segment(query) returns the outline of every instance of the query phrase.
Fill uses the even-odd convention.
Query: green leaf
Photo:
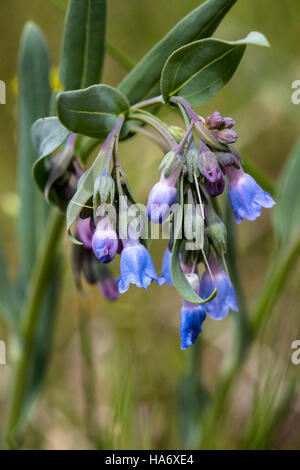
[[[174,241],[171,258],[171,274],[174,286],[181,296],[186,300],[192,303],[204,303],[209,301],[213,299],[217,293],[216,288],[207,299],[202,299],[193,289],[188,281],[186,276],[183,272],[180,263],[180,256],[182,241],[181,236],[183,221],[183,178],[182,176],[180,187],[180,204],[182,208],[180,218],[178,215],[178,221],[176,233],[174,235]]]
[[[33,349],[28,374],[26,390],[24,396],[19,423],[20,429],[25,425],[32,407],[37,399],[45,378],[49,361],[51,356],[52,343],[57,310],[56,310],[58,299],[61,280],[61,270],[59,260],[56,260],[55,266],[52,267],[50,276],[51,274],[51,281],[46,290],[40,310],[38,322],[36,327],[35,336],[33,342]]]
[[[82,89],[99,82],[102,68],[105,49],[106,15],[106,0],[70,0],[68,6],[65,24],[62,55],[60,69],[60,79],[66,90]]]
[[[94,187],[94,183],[97,178],[101,172],[104,166],[106,154],[100,151],[92,164],[85,172],[81,177],[78,182],[77,186],[77,190],[73,197],[70,201],[68,206],[66,215],[67,229],[69,233],[70,238],[74,243],[81,244],[78,240],[72,236],[70,229],[72,224],[76,221],[79,215],[83,208],[87,203],[93,195]]]
[[[73,132],[94,138],[103,139],[112,130],[117,118],[121,113],[125,113],[129,108],[129,103],[125,96],[115,88],[103,84],[92,86],[83,90],[63,92],[58,95],[57,104],[58,116],[63,125]],[[125,124],[120,135],[124,136],[128,132],[128,128]]]
[[[161,92],[165,101],[175,95],[185,98],[192,106],[198,107],[213,96],[230,80],[238,66],[245,51],[247,44],[252,44],[260,46],[268,46],[269,44],[265,36],[257,32],[251,32],[246,38],[239,41],[224,41],[217,39],[205,39],[197,41],[182,47],[174,52],[168,59],[163,69],[161,79]]]
[[[16,297],[17,293],[13,291],[13,286],[12,286],[7,272],[7,268],[1,240],[0,241],[0,267],[1,265],[0,274],[0,315],[2,314],[5,320],[10,324],[15,325],[17,316],[18,303],[18,299]]]
[[[46,118],[38,119],[33,125],[31,129],[31,134],[33,145],[39,158],[41,158],[51,154],[61,146],[69,135],[69,131],[61,124],[57,117],[48,117]]]
[[[33,167],[33,177],[38,187],[43,193],[47,201],[56,205],[62,209],[66,206],[67,202],[63,196],[59,197],[57,193],[51,190],[52,184],[62,176],[67,169],[73,157],[73,151],[67,150],[63,152],[60,159],[56,161],[55,167],[52,170],[51,165],[52,153],[59,149],[66,140],[70,133],[60,122],[56,116],[37,120],[32,127],[31,132],[33,144],[39,157]]]
[[[134,104],[141,100],[155,95],[159,93],[159,82],[162,69],[166,61],[170,54],[180,47],[193,41],[210,36],[215,30],[225,15],[235,3],[237,0],[208,0],[190,13],[174,26],[163,39],[152,48],[149,52],[132,70],[125,78],[119,86],[120,91],[126,95],[131,104]]]
[[[275,196],[276,204],[273,211],[274,217],[275,233],[278,240],[285,247],[297,234],[299,237],[300,229],[300,188],[299,184],[300,164],[300,139],[299,139],[289,157],[282,174],[281,180],[278,186],[279,190],[276,198]]]
[[[19,194],[21,205],[18,220],[18,233],[20,252],[20,275],[24,282],[29,278],[35,259],[37,249],[44,232],[46,218],[48,211],[47,205],[35,186],[32,179],[32,166],[35,162],[36,156],[31,140],[30,130],[32,125],[36,120],[49,114],[50,91],[49,78],[49,72],[50,66],[47,45],[38,27],[32,23],[27,23],[22,34],[18,63],[19,101],[19,156],[18,163]]]

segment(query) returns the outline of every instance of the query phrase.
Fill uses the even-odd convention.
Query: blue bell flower
[[[177,169],[167,178],[166,178],[163,171],[161,175],[160,181],[154,185],[149,194],[146,213],[149,220],[155,223],[162,223],[170,215],[172,206],[177,202],[177,190],[176,185],[181,169]]]
[[[113,229],[107,217],[101,217],[98,221],[92,240],[92,248],[95,255],[102,263],[107,263],[111,262],[114,258],[117,252],[118,248],[118,238],[116,233]]]
[[[225,172],[229,183],[229,196],[235,219],[237,223],[241,223],[243,219],[254,220],[261,214],[261,207],[271,208],[275,203],[270,194],[262,189],[256,182],[253,177],[246,173],[241,169],[236,169],[233,165],[225,168]]]
[[[214,299],[204,304],[204,308],[207,314],[212,318],[216,320],[220,320],[227,316],[230,309],[238,312],[238,305],[234,289],[227,275],[222,268],[218,266],[217,262],[214,256],[209,256],[209,263],[214,279],[212,279],[210,274],[207,269],[203,274],[200,286],[200,295],[202,298],[206,298],[210,296],[215,288],[217,288],[217,294]]]
[[[173,283],[171,275],[171,253],[168,247],[165,252],[163,257],[162,272],[162,277],[165,279],[165,283],[170,286],[174,284]]]
[[[120,276],[117,281],[120,293],[125,293],[128,289],[130,284],[134,284],[138,287],[142,287],[145,289],[155,280],[160,285],[164,283],[165,279],[157,276],[153,262],[149,253],[143,245],[137,241],[127,241],[123,240],[124,247],[121,253],[120,260]]]
[[[182,308],[180,314],[180,320],[181,342],[181,349],[183,350],[194,344],[199,334],[202,330],[202,324],[206,317],[205,309],[199,304],[194,304],[184,300]]]

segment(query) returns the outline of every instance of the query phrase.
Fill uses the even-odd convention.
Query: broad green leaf
[[[185,17],[171,29],[165,37],[151,49],[147,55],[139,62],[125,78],[119,86],[120,91],[126,95],[131,104],[136,103],[141,100],[159,94],[159,83],[162,69],[167,59],[175,50],[184,45],[202,38],[209,37],[215,30],[225,15],[235,3],[237,0],[207,0]]]
[[[70,0],[68,6],[65,23],[62,55],[60,69],[60,78],[65,90],[73,90],[81,88],[85,88],[99,82],[101,73],[105,48],[106,14],[106,0]]]
[[[183,209],[180,216],[178,225],[176,233],[174,235],[174,241],[171,258],[171,274],[174,286],[182,297],[186,300],[192,303],[204,303],[209,301],[213,299],[217,293],[216,288],[207,299],[202,299],[193,289],[188,281],[186,276],[183,272],[180,263],[180,256],[182,240],[180,235],[182,231],[183,217]],[[180,191],[180,203],[182,209],[183,207],[183,178],[181,178]]]
[[[118,116],[122,113],[126,113],[130,106],[128,101],[122,93],[113,87],[101,84],[92,86],[83,90],[62,92],[58,95],[57,104],[58,116],[63,125],[73,132],[87,136],[100,139],[104,139],[112,129]],[[122,135],[126,134],[127,125],[122,128]]]
[[[72,224],[76,221],[84,207],[93,195],[94,187],[94,183],[101,172],[104,166],[106,154],[100,151],[92,164],[85,172],[81,177],[78,182],[77,186],[77,190],[73,197],[70,201],[68,206],[66,215],[67,229],[69,233],[70,239],[75,243],[82,244],[72,236],[70,231]]]
[[[279,190],[277,196],[275,198],[276,204],[273,210],[274,218],[275,231],[277,238],[282,245],[285,246],[292,240],[294,236],[299,235],[300,231],[300,188],[299,184],[300,164],[300,141],[299,139],[288,159],[278,186]]]
[[[49,63],[48,50],[44,39],[38,27],[32,23],[27,23],[22,34],[18,63],[19,103],[18,131],[19,135],[19,155],[18,164],[19,194],[21,205],[18,220],[18,233],[20,252],[20,260],[21,266],[19,270],[22,280],[28,280],[35,260],[36,252],[44,231],[48,207],[44,199],[35,186],[32,177],[32,167],[37,156],[31,141],[30,128],[36,120],[49,114],[50,91],[49,78]]]
[[[224,41],[217,39],[205,39],[197,41],[182,47],[174,52],[168,59],[163,69],[161,79],[161,92],[165,101],[175,95],[185,98],[192,106],[198,107],[213,96],[230,80],[238,66],[245,51],[247,44],[251,44],[261,46],[270,46],[265,36],[258,32],[252,32],[245,38],[238,41]]]
[[[48,117],[46,118],[38,119],[33,125],[31,129],[31,133],[33,145],[38,156],[40,158],[44,157],[51,154],[61,146],[69,135],[69,131],[61,124],[57,117]]]

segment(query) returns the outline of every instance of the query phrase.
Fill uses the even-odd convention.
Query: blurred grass
[[[114,304],[109,304],[100,297],[96,289],[89,289],[88,299],[81,300],[75,291],[69,264],[70,245],[65,240],[66,261],[63,274],[64,294],[60,302],[54,342],[54,352],[42,398],[32,419],[23,448],[86,448],[98,445],[86,430],[86,366],[82,352],[80,333],[82,309],[92,340],[95,404],[94,415],[100,446],[123,449],[146,448],[181,448],[185,440],[178,431],[179,420],[177,410],[179,386],[189,367],[189,352],[180,352],[179,329],[179,315],[181,300],[172,288],[152,286],[146,292],[133,288]],[[243,37],[249,30],[261,30],[268,38],[272,47],[268,50],[259,51],[249,48],[234,78],[220,93],[201,108],[201,114],[205,115],[217,109],[234,118],[240,137],[238,147],[248,160],[264,170],[275,184],[290,150],[299,136],[300,120],[299,107],[291,103],[291,83],[300,77],[299,2],[275,2],[271,0],[240,0],[218,30],[216,36],[228,39]],[[284,391],[288,390],[288,375],[297,368],[290,363],[292,341],[300,336],[299,319],[299,261],[278,303],[239,375],[239,380],[230,395],[229,405],[208,444],[212,448],[249,448],[264,446],[255,433],[266,413],[269,422],[268,408],[279,380],[267,381],[269,371],[276,369]],[[7,105],[0,105],[0,130],[1,148],[0,171],[0,220],[1,234],[13,274],[17,256],[14,229],[15,198],[16,144],[16,98],[12,85],[16,72],[17,49],[23,24],[30,19],[39,23],[49,42],[53,65],[58,63],[63,22],[63,15],[45,0],[22,0],[12,0],[0,4],[0,79],[7,83]],[[151,0],[110,0],[108,11],[108,39],[136,61],[182,16],[200,3],[196,0],[162,0],[158,3]],[[249,307],[254,304],[264,279],[267,260],[273,249],[270,213],[263,211],[263,216],[253,223],[245,221],[238,227],[239,267]],[[160,151],[143,137],[139,136],[121,145],[121,157],[137,199],[145,204],[150,189],[158,175],[156,170],[161,157]],[[209,391],[213,394],[222,360],[230,348],[230,318],[219,323],[207,319],[200,341],[203,341],[201,369]],[[293,404],[272,430],[267,446],[274,448],[300,448],[300,431],[299,427],[300,393],[294,397]],[[103,81],[115,86],[127,71],[111,57],[107,55]],[[0,420],[5,406],[4,389],[10,366],[0,366]],[[151,248],[158,269],[165,243],[156,241]],[[161,114],[174,122],[179,122],[171,111],[164,109]],[[0,339],[6,339],[7,333],[4,325],[0,324]],[[262,347],[270,351],[266,361],[261,353]]]

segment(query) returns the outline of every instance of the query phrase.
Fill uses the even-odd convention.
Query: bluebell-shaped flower
[[[198,304],[191,303],[183,299],[183,305],[180,314],[181,347],[181,349],[185,349],[193,344],[196,340],[199,334],[202,330],[202,324],[206,317],[206,313],[202,305]],[[192,288],[199,294],[200,286],[200,280],[198,270],[194,271],[194,267],[192,261],[189,261],[188,264],[181,262],[181,266],[184,273]]]
[[[261,207],[271,208],[275,203],[270,194],[262,189],[250,175],[245,173],[242,169],[236,169],[233,165],[225,168],[225,172],[229,183],[229,196],[235,219],[237,223],[241,223],[243,219],[254,220],[261,214]]]
[[[142,244],[137,241],[132,241],[126,242],[123,240],[124,247],[121,254],[120,261],[120,276],[117,281],[120,294],[128,290],[130,284],[134,284],[138,287],[142,287],[145,289],[155,280],[160,285],[165,282],[164,278],[159,278],[156,273],[154,265],[150,255],[146,248]]]
[[[220,320],[227,316],[230,309],[238,312],[238,305],[235,292],[233,287],[229,280],[227,275],[222,268],[218,266],[217,262],[214,256],[209,256],[209,263],[214,279],[213,281],[207,269],[203,274],[200,286],[200,295],[202,298],[206,298],[210,296],[215,288],[217,288],[217,294],[214,299],[204,304],[204,308],[207,314],[212,318],[216,320]]]
[[[171,253],[169,249],[170,248],[167,248],[164,254],[162,268],[162,276],[165,280],[165,283],[170,286],[174,284],[173,283],[171,275]]]
[[[161,177],[159,182],[154,185],[150,192],[147,205],[147,215],[148,219],[155,223],[162,223],[170,214],[172,210],[172,206],[177,202],[177,190],[176,186],[177,180],[181,170],[176,169],[167,179],[164,175],[164,171],[162,172]]]
[[[112,228],[110,223],[107,217],[101,217],[98,221],[92,240],[92,248],[95,255],[102,263],[108,263],[112,261],[116,254],[118,249],[118,238],[116,232]]]
[[[181,342],[181,349],[183,350],[194,344],[199,334],[202,330],[202,324],[206,317],[205,311],[202,305],[190,303],[184,299],[182,308],[180,314],[180,320]]]

